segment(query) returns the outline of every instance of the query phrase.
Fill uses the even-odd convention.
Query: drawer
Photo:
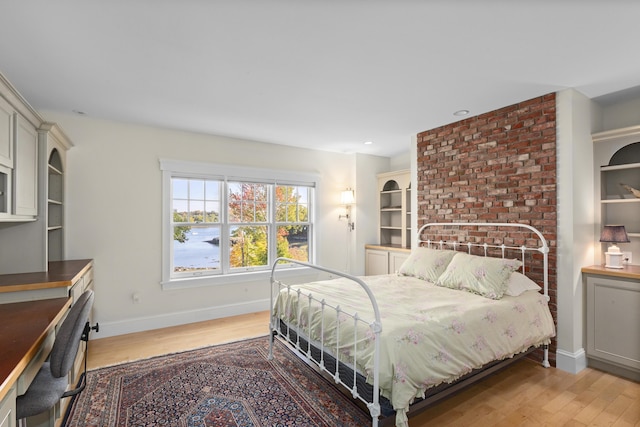
[[[83,276],[84,284],[84,290],[91,289],[92,287],[93,282],[94,278],[94,271],[92,266]]]
[[[85,290],[92,288],[93,282],[93,268],[90,268],[87,272],[76,281],[71,288],[69,296],[72,298],[73,302],[75,302]]]

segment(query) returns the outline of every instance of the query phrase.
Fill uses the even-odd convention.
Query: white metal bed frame
[[[378,304],[368,285],[361,278],[335,270],[308,263],[282,257],[275,260],[271,271],[270,341],[269,358],[273,358],[274,337],[278,336],[291,346],[304,360],[332,378],[335,382],[351,392],[352,397],[364,403],[368,409],[372,418],[372,426],[377,427],[381,413],[379,384],[380,336],[382,329]],[[353,378],[345,382],[339,372],[337,344],[335,350],[325,347],[323,342],[311,342],[305,338],[311,335],[298,325],[287,326],[286,331],[282,331],[274,312],[275,297],[283,290],[298,293],[298,298],[303,297],[321,304],[322,310],[334,310],[339,316],[351,318],[355,326],[361,323],[366,324],[374,335],[374,367],[371,399],[363,398],[358,389],[355,365],[357,361],[357,352],[354,344],[353,358],[354,356]],[[432,248],[456,250],[466,248],[469,255],[474,250],[482,252],[485,256],[489,256],[489,252],[499,252],[504,259],[507,253],[519,252],[522,264],[522,274],[526,272],[526,257],[528,253],[538,253],[542,255],[543,281],[542,291],[548,302],[548,258],[549,248],[546,240],[540,231],[530,225],[517,223],[429,223],[422,226],[417,234],[417,246],[424,246]],[[334,276],[346,278],[354,282],[362,288],[371,302],[374,315],[374,319],[363,319],[356,313],[345,312],[340,306],[334,306],[310,293],[306,294],[299,289],[293,289],[291,285],[287,285],[276,279],[278,265],[297,264]],[[442,236],[443,232],[451,237],[460,237],[454,235],[455,230],[460,230],[465,233],[473,228],[487,235],[493,231],[499,240],[513,232],[527,233],[530,237],[524,241],[530,241],[533,235],[539,243],[534,245],[510,245],[484,242],[482,243],[465,241],[422,238],[431,234]],[[542,365],[546,368],[550,366],[548,355],[548,345],[544,345],[544,354]],[[319,359],[312,357],[312,349],[321,349]],[[335,363],[328,364],[326,358],[336,354]],[[340,336],[338,327],[335,336]],[[324,328],[319,336],[324,336]],[[500,368],[492,368],[489,373]],[[488,373],[477,377],[485,377]]]

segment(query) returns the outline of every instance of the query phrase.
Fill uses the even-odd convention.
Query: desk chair
[[[48,360],[44,363],[25,393],[16,399],[16,418],[20,421],[19,425],[25,425],[25,418],[36,415],[51,409],[63,398],[77,394],[84,389],[86,382],[86,354],[85,357],[85,374],[82,380],[82,385],[73,390],[66,391],[68,384],[68,375],[74,363],[81,340],[88,341],[88,336],[91,329],[88,321],[90,312],[94,299],[94,294],[92,290],[86,290],[73,305],[58,331]]]

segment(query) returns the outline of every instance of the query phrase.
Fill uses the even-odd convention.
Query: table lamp
[[[626,243],[630,242],[624,226],[622,225],[605,225],[601,231],[600,242],[613,243],[608,248],[607,252],[605,252],[605,268],[623,269],[622,261],[623,255],[616,243]]]

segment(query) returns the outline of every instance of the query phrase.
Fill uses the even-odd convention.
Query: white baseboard
[[[170,313],[160,315],[130,319],[112,322],[98,321],[100,328],[98,333],[93,332],[91,338],[96,339],[162,328],[209,320],[220,318],[269,310],[269,299],[246,302],[245,303],[204,308],[204,309]]]
[[[556,353],[556,368],[574,374],[576,374],[581,371],[587,367],[587,363],[586,354],[584,349],[580,349],[576,352],[572,353],[559,349],[558,349]]]

